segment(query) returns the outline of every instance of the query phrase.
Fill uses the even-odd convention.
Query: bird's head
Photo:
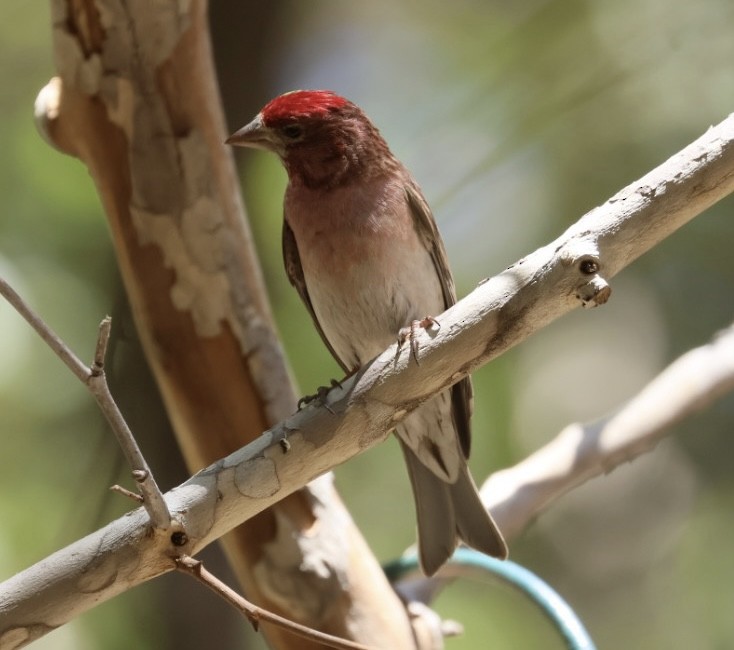
[[[251,122],[226,139],[227,144],[263,149],[276,153],[282,159],[291,180],[297,180],[310,187],[334,187],[379,170],[385,165],[385,159],[394,161],[382,136],[359,107],[333,92],[324,90],[300,90],[287,93],[270,101]]]

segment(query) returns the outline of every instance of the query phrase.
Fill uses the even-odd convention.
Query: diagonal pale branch
[[[549,443],[513,467],[493,473],[481,488],[484,501],[508,538],[515,537],[547,507],[569,491],[594,477],[609,473],[618,466],[652,450],[672,427],[687,417],[706,408],[716,400],[734,389],[734,325],[721,332],[709,343],[689,351],[677,359],[625,405],[613,414],[587,424],[575,423],[566,427]]]
[[[172,535],[151,532],[141,508],[44,560],[0,585],[0,648],[16,646],[15,641],[31,641],[99,603],[135,585],[175,568],[174,559],[183,554],[193,555],[218,537],[328,470],[385,439],[396,422],[427,399],[580,303],[603,302],[608,296],[607,279],[705,209],[734,190],[734,117],[730,117],[652,172],[582,218],[557,239],[483,284],[439,318],[440,329],[419,334],[421,365],[413,364],[405,351],[396,358],[394,345],[326,397],[328,408],[309,407],[278,424],[254,442],[205,469],[166,495],[174,526]]]

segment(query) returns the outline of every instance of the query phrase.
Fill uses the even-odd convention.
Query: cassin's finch
[[[250,123],[232,135],[227,143],[270,150],[281,158],[289,177],[284,202],[283,250],[286,272],[309,311],[327,347],[346,373],[351,373],[383,351],[420,318],[441,313],[457,301],[444,247],[429,207],[413,177],[391,153],[384,139],[359,107],[330,91],[295,91],[271,100]],[[451,556],[459,540],[487,554],[504,558],[508,551],[499,530],[482,504],[466,463],[470,446],[471,383],[468,377],[415,410],[396,429],[411,478],[417,511],[420,557],[423,570],[431,576]]]

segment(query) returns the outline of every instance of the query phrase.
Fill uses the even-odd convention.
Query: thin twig
[[[89,369],[45,323],[7,282],[4,278],[0,277],[0,293],[39,335],[80,381],[86,384],[89,374]]]
[[[111,317],[105,317],[100,324],[93,365],[86,384],[109,423],[132,470],[133,477],[138,484],[144,499],[143,503],[155,528],[164,529],[170,526],[171,516],[162,494],[132,433],[111,394],[104,370],[104,361],[111,328]]]
[[[107,316],[100,322],[98,336],[91,370],[92,374],[99,374],[103,371],[105,359],[111,332],[111,317]]]
[[[117,484],[110,486],[109,490],[122,495],[130,499],[139,503],[145,502],[143,496],[138,493],[132,491]]]
[[[109,389],[104,371],[104,359],[110,335],[111,321],[110,317],[105,317],[100,324],[92,368],[87,367],[64,342],[30,307],[23,299],[4,279],[0,277],[0,293],[31,326],[80,381],[87,386],[110,425],[127,460],[143,495],[143,503],[154,527],[164,529],[170,526],[171,517],[164,499],[142,454]]]
[[[204,567],[202,562],[184,554],[176,559],[176,566],[178,570],[192,576],[241,612],[249,619],[257,632],[260,622],[264,621],[281,627],[303,638],[318,642],[333,648],[351,650],[370,650],[367,646],[321,632],[289,620],[274,613],[256,606],[248,601],[221,581]]]

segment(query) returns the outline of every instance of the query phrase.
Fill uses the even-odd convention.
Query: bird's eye
[[[288,124],[282,128],[282,133],[288,138],[292,140],[298,139],[302,135],[303,131],[302,127],[297,124]]]

